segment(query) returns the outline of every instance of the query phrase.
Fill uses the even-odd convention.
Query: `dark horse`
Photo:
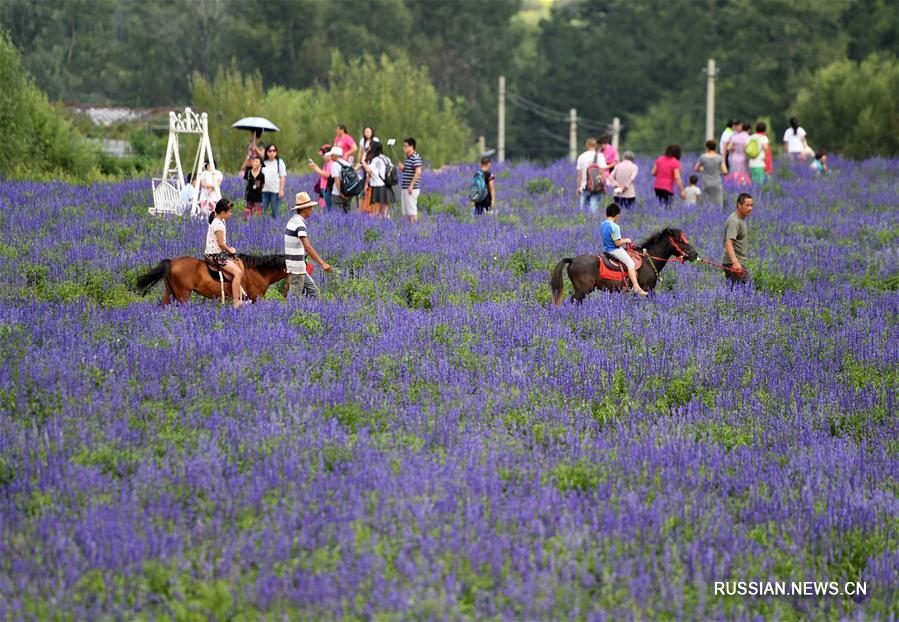
[[[221,296],[221,284],[216,273],[215,278],[210,272],[208,264],[192,257],[180,257],[175,259],[163,259],[153,270],[137,278],[137,288],[145,295],[158,281],[163,281],[165,287],[162,304],[170,304],[173,295],[179,303],[186,303],[193,291],[207,298],[217,298]],[[270,285],[287,277],[285,258],[284,254],[261,256],[239,254],[238,258],[242,264],[244,274],[241,285],[249,300],[254,302],[264,296]],[[224,289],[226,298],[230,298],[232,290],[230,283],[226,282]]]
[[[637,281],[645,291],[652,291],[660,279],[659,274],[672,256],[678,261],[695,261],[699,255],[689,243],[687,238],[681,230],[673,228],[667,228],[649,237],[643,244],[634,247],[643,257],[643,262],[637,271]],[[601,289],[609,291],[622,291],[627,289],[629,284],[626,271],[622,272],[622,278],[600,278],[600,258],[595,255],[579,255],[574,258],[563,258],[555,267],[551,275],[550,284],[555,305],[560,305],[562,301],[563,285],[563,269],[568,265],[567,272],[575,290],[570,299],[580,303],[586,295],[595,289]]]

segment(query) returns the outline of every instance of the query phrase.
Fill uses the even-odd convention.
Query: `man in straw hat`
[[[297,297],[307,295],[313,298],[320,298],[320,290],[310,275],[307,271],[307,256],[319,264],[325,272],[329,272],[333,269],[328,263],[322,260],[309,241],[307,231],[307,219],[311,215],[313,207],[317,206],[318,202],[310,198],[306,192],[298,192],[295,198],[295,213],[287,223],[284,236],[286,269],[288,273],[288,297],[292,294]]]

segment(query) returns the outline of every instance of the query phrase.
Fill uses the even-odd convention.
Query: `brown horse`
[[[193,291],[207,298],[220,298],[222,289],[217,273],[213,277],[207,263],[192,257],[180,257],[175,259],[163,259],[153,270],[137,278],[137,288],[144,295],[157,283],[163,281],[165,289],[162,300],[163,305],[170,304],[173,295],[179,303],[187,303]],[[241,284],[249,300],[254,302],[264,296],[268,288],[274,283],[287,277],[285,255],[260,256],[240,254],[238,258],[245,272]],[[231,285],[227,280],[224,289],[226,298],[231,298]]]
[[[563,258],[555,267],[551,275],[550,284],[555,305],[560,305],[562,301],[563,285],[563,269],[568,265],[567,273],[576,291],[570,296],[571,301],[581,302],[586,295],[595,289],[610,291],[626,291],[629,284],[626,270],[620,271],[621,278],[602,278],[600,274],[600,264],[601,258],[595,255],[579,255],[574,258]],[[678,262],[698,260],[698,254],[690,244],[682,231],[674,228],[667,228],[649,237],[643,244],[634,247],[642,256],[643,261],[637,270],[637,281],[645,291],[652,291],[660,279],[660,273],[672,256]]]

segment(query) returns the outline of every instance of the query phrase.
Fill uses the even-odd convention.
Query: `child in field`
[[[491,170],[492,168],[492,158],[489,155],[480,157],[480,170],[476,173],[482,176],[486,194],[482,199],[473,201],[475,214],[480,215],[494,208],[495,190],[495,177]]]
[[[827,175],[828,171],[827,162],[827,153],[824,151],[819,151],[815,153],[815,158],[811,165],[811,167],[817,174],[822,175]]]
[[[696,205],[699,198],[702,194],[702,190],[698,186],[698,177],[692,174],[689,178],[689,184],[684,191],[686,196],[685,199],[685,204],[692,205]]]
[[[314,206],[319,205],[318,201],[311,199],[307,193],[301,192],[295,195],[295,215],[288,221],[284,235],[286,269],[288,273],[288,296],[302,297],[304,294],[317,299],[320,295],[319,288],[306,269],[307,256],[318,263],[325,272],[330,272],[332,268],[329,264],[322,260],[308,240],[307,229],[307,220],[311,214]]]
[[[638,284],[634,261],[627,252],[624,247],[632,243],[631,238],[622,238],[620,228],[617,223],[620,217],[621,209],[615,202],[606,207],[606,219],[601,226],[601,235],[604,253],[618,260],[627,267],[629,277],[634,290],[638,295],[646,296],[647,292]]]
[[[261,157],[257,155],[253,155],[250,159],[251,166],[245,170],[244,177],[246,181],[245,197],[246,203],[244,211],[244,219],[247,220],[255,213],[261,215],[263,210],[262,201],[262,190],[265,180],[265,176],[262,170],[262,161]]]
[[[241,281],[243,274],[241,267],[234,259],[237,252],[235,248],[228,245],[226,241],[226,221],[232,216],[233,204],[227,199],[222,198],[217,201],[213,211],[209,216],[209,226],[207,232],[204,258],[210,263],[232,276],[232,292],[234,308],[238,308],[242,305],[241,294]]]

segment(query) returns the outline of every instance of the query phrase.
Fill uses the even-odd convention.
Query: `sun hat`
[[[300,192],[295,194],[295,205],[294,209],[299,210],[312,207],[319,205],[318,201],[312,200],[306,192]]]
[[[342,157],[343,155],[343,151],[341,147],[335,146],[330,149],[327,155],[330,156],[335,156]]]

